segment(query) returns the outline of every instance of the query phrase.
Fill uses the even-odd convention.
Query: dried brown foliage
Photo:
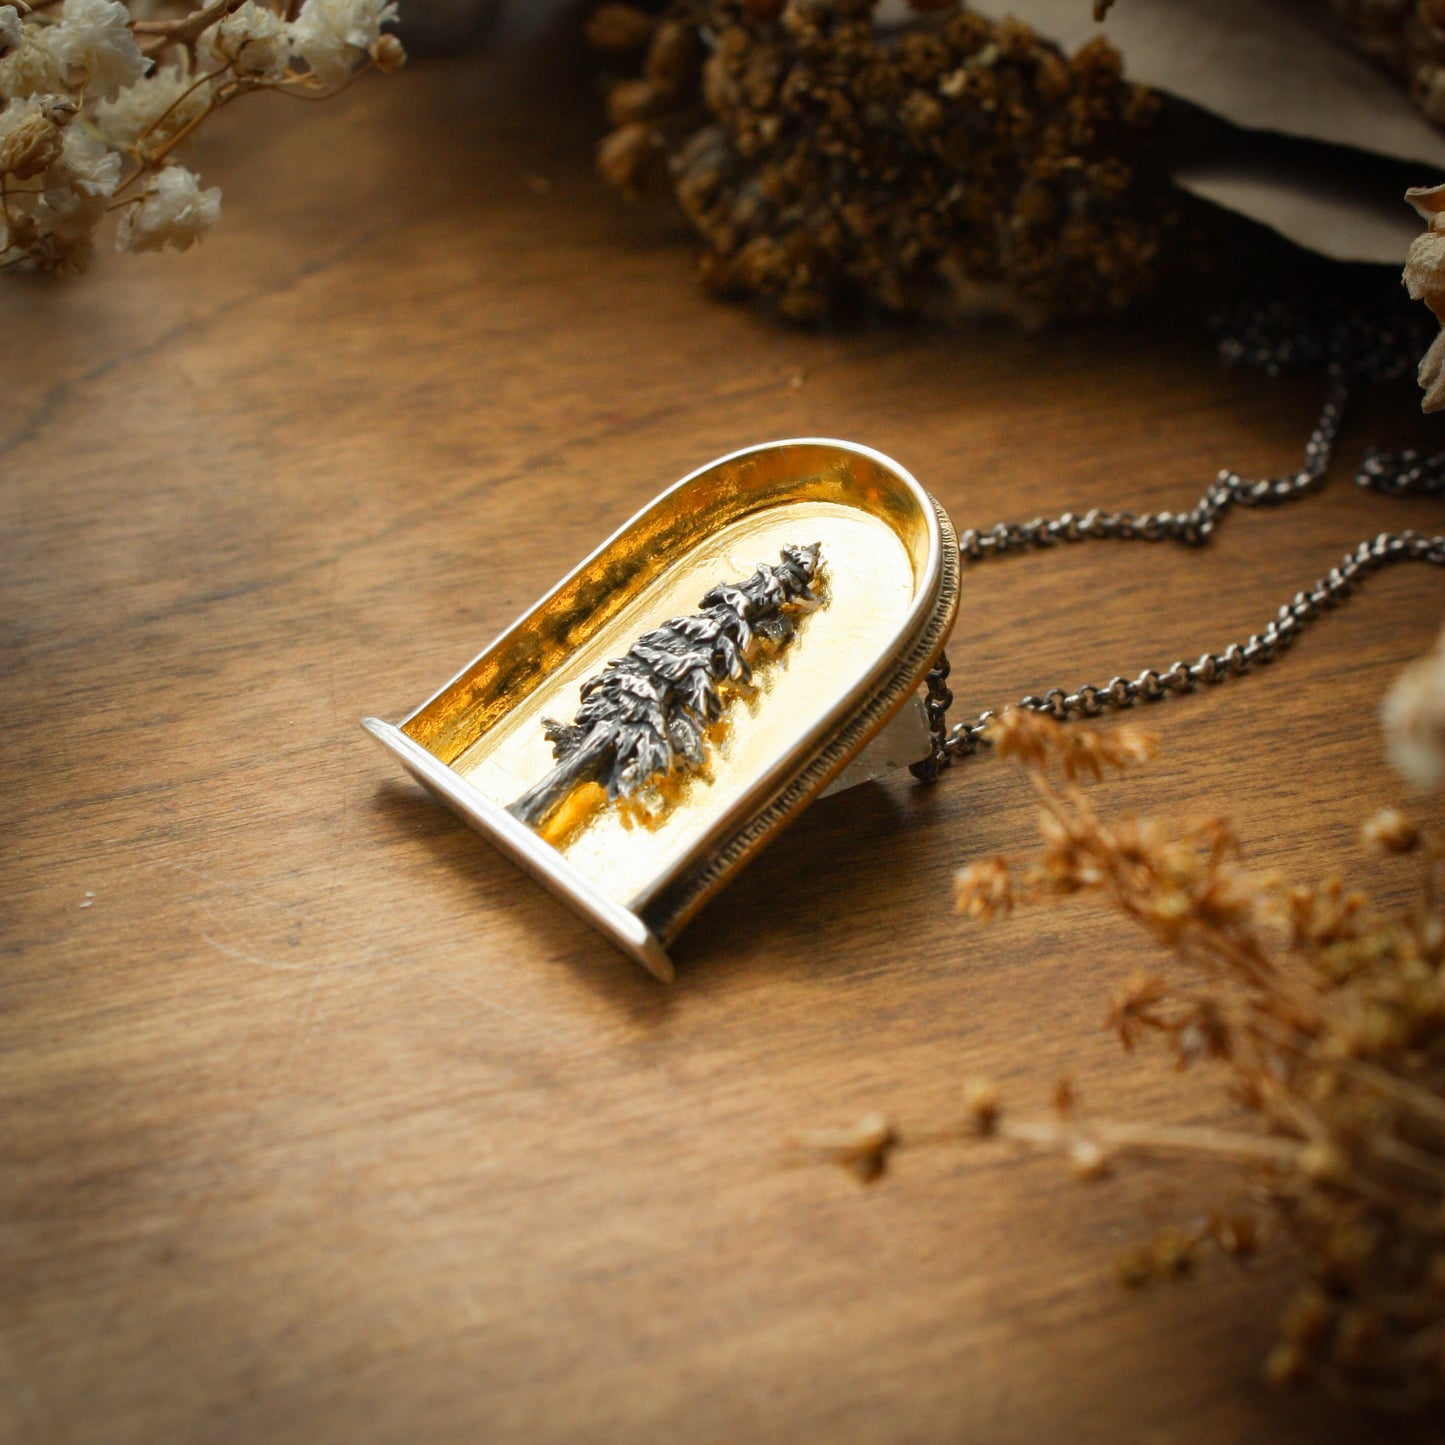
[[[1419,107],[1435,123],[1445,123],[1445,4],[1440,0],[1331,0],[1344,29],[1353,43],[1404,81]]]
[[[640,75],[615,82],[608,101],[613,129],[598,150],[602,174],[625,192],[663,176],[706,246],[703,279],[719,292],[763,297],[793,319],[813,319],[847,296],[864,296],[891,309],[1008,310],[1029,321],[1119,310],[1152,288],[1176,217],[1171,189],[1144,163],[1156,104],[1149,92],[1124,81],[1118,54],[1100,40],[1069,59],[1018,21],[990,22],[948,0],[913,0],[911,24],[885,33],[875,25],[876,0],[673,0],[659,7],[606,3],[595,11],[588,33],[604,49],[642,54]]]

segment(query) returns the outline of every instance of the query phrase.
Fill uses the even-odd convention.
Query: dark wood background
[[[596,103],[571,75],[514,56],[420,65],[322,107],[256,101],[214,126],[199,163],[226,194],[221,230],[187,256],[101,259],[74,284],[7,275],[0,284],[0,615],[4,696],[0,916],[0,1435],[17,1440],[318,1439],[1310,1442],[1401,1438],[1357,1413],[1265,1388],[1257,1374],[1293,1264],[1204,1261],[1196,1280],[1131,1296],[1112,1281],[1121,1247],[1240,1196],[1232,1173],[1143,1166],[1085,1188],[1058,1163],[987,1149],[912,1152],[875,1188],[786,1152],[787,1134],[882,1109],[906,1127],[954,1117],[965,1076],[993,1074],[1019,1109],[1042,1110],[1063,1073],[1095,1113],[1175,1121],[1229,1117],[1214,1081],[1123,1056],[1101,1027],[1110,991],[1145,955],[1126,928],[1089,906],[971,930],[950,912],[951,873],[972,857],[1031,845],[1034,817],[1021,781],[990,760],[959,768],[931,793],[899,780],[821,804],[689,929],[670,990],[625,961],[401,776],[356,726],[365,711],[400,717],[657,490],[718,453],[779,435],[832,434],[871,443],[907,464],[964,525],[1080,505],[1187,506],[1220,464],[1262,473],[1294,466],[1320,384],[1226,373],[1195,330],[1026,336],[1001,327],[804,334],[705,299],[690,282],[691,248],[664,212],[627,209],[590,172]],[[1308,877],[1344,869],[1400,903],[1408,885],[1356,848],[1359,818],[1400,791],[1385,767],[1375,709],[1399,667],[1429,646],[1442,612],[1442,579],[1417,568],[1382,576],[1270,673],[1152,712],[1162,759],[1110,807],[1232,813],[1258,863]],[[1317,501],[1230,520],[1208,553],[1094,546],[969,572],[953,651],[967,708],[1194,654],[1249,633],[1360,538],[1388,526],[1440,527],[1440,507],[1359,494],[1342,474]],[[1344,437],[1346,464],[1373,438],[1429,438],[1405,385],[1369,398]]]

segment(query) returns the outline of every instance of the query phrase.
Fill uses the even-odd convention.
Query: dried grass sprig
[[[1104,773],[1131,768],[1151,755],[1152,741],[1131,727],[1100,734],[1068,729],[1032,713],[1014,713],[995,724],[996,748],[1019,764],[1040,801],[1043,847],[1022,865],[995,858],[972,863],[957,876],[957,905],[965,915],[986,922],[1022,906],[1086,892],[1103,898],[1175,956],[1176,968],[1136,972],[1116,993],[1107,1020],[1126,1048],[1159,1042],[1177,1067],[1212,1066],[1246,1113],[1238,1128],[1184,1127],[1081,1118],[1066,1088],[1054,1119],[1013,1119],[987,1081],[970,1084],[958,1124],[914,1135],[871,1120],[871,1178],[898,1147],[983,1136],[1062,1153],[1081,1177],[1096,1178],[1125,1156],[1202,1157],[1239,1164],[1258,1188],[1263,1222],[1218,1224],[1131,1255],[1120,1266],[1127,1283],[1187,1270],[1196,1246],[1210,1237],[1233,1253],[1273,1236],[1294,1242],[1308,1278],[1286,1311],[1266,1372],[1279,1382],[1313,1380],[1349,1399],[1398,1410],[1445,1405],[1445,987],[1440,896],[1445,846],[1394,809],[1376,814],[1363,828],[1369,847],[1413,859],[1422,875],[1420,902],[1405,919],[1386,918],[1338,880],[1303,888],[1244,868],[1235,831],[1219,818],[1181,825],[1101,816],[1085,787]]]

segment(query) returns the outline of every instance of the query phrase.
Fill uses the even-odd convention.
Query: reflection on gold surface
[[[695,612],[703,593],[720,581],[746,578],[760,562],[775,561],[782,546],[820,541],[827,580],[828,603],[804,620],[797,636],[774,656],[759,659],[750,695],[734,695],[709,746],[708,773],[668,779],[666,804],[651,809],[642,827],[636,810],[598,802],[600,788],[579,804],[580,788],[544,836],[580,871],[620,903],[632,905],[675,864],[724,823],[730,809],[769,766],[803,740],[824,713],[863,679],[894,640],[914,600],[914,567],[894,527],[872,512],[831,502],[804,500],[778,504],[725,525],[679,556],[572,653],[490,730],[452,762],[452,767],[492,800],[505,806],[546,773],[553,760],[542,730],[542,717],[570,718],[578,706],[580,685],[649,629],[670,618]]]
[[[606,790],[595,782],[587,782],[578,786],[539,831],[540,836],[555,848],[563,851],[578,832],[587,826],[600,808],[607,806]]]
[[[671,488],[579,567],[523,619],[402,724],[405,734],[449,766],[582,646],[648,589],[662,572],[730,524],[776,507],[810,501],[831,502],[888,524],[909,554],[917,587],[939,560],[928,561],[937,536],[933,518],[920,504],[919,493],[879,456],[825,441],[797,441],[761,447],[723,459]]]

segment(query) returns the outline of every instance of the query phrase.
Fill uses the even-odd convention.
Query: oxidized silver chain
[[[1398,376],[1410,354],[1397,333],[1365,328],[1354,318],[1336,331],[1328,363],[1329,389],[1320,416],[1308,440],[1301,469],[1281,477],[1253,481],[1224,469],[1192,509],[1186,512],[1087,511],[963,531],[958,539],[962,561],[971,565],[988,558],[1096,539],[1175,543],[1192,548],[1207,545],[1219,520],[1234,506],[1255,507],[1280,505],[1314,493],[1324,484],[1353,380]],[[1205,652],[1193,663],[1177,661],[1165,669],[1146,668],[1135,679],[1116,675],[1106,683],[1025,696],[1017,706],[1065,721],[1121,710],[1237,677],[1277,658],[1307,627],[1351,593],[1362,578],[1390,564],[1410,560],[1445,566],[1445,536],[1405,531],[1364,540],[1310,589],[1296,593],[1261,632],[1217,652]],[[970,756],[986,745],[991,709],[973,721],[948,725],[950,664],[945,652],[927,678],[926,710],[934,744],[929,758],[912,766],[913,775],[930,783],[957,758]],[[1356,474],[1357,485],[1391,495],[1445,493],[1445,452],[1426,458],[1411,450],[1391,453],[1370,449]],[[1272,371],[1280,369],[1280,340],[1252,341],[1227,341],[1222,348],[1231,359]]]

